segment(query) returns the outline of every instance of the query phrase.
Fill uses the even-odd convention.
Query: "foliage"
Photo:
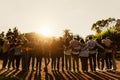
[[[95,32],[97,33],[101,33],[101,32],[109,27],[111,27],[111,24],[115,25],[113,23],[117,20],[114,18],[110,18],[106,19],[104,21],[104,19],[96,21],[98,22],[93,23],[92,28],[91,26],[91,30],[97,31]]]

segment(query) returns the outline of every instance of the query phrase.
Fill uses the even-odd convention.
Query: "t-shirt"
[[[105,46],[106,47],[110,48],[109,47],[111,46],[112,42],[110,39],[103,39],[102,42]]]

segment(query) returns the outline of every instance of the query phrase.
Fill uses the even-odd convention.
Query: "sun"
[[[50,37],[48,36],[53,36],[51,34],[52,32],[50,28],[51,27],[43,27],[40,29],[40,33],[45,36]]]

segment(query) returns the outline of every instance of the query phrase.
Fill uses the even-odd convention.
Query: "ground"
[[[25,72],[20,69],[21,70],[11,69],[9,71],[6,69],[3,70],[2,68],[0,71],[0,80],[98,80],[96,79],[101,80],[120,80],[120,59],[118,59],[116,60],[117,66],[117,70],[115,71],[104,71],[106,70],[102,71],[90,72],[91,71],[84,73],[80,71],[79,72],[67,71],[62,71],[61,69],[58,71],[52,71],[51,68],[50,63],[48,66],[48,70],[46,72],[43,70],[44,64],[42,64],[43,68],[42,66],[42,70],[39,74],[39,71],[37,74],[35,69],[35,71],[28,70],[30,71]],[[2,66],[2,60],[0,60],[0,69]]]

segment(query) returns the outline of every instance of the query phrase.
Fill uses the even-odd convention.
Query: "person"
[[[88,43],[87,45],[83,39],[80,40],[81,48],[80,53],[79,54],[81,62],[82,71],[84,72],[88,72],[88,60],[89,54]]]
[[[96,71],[96,52],[97,54],[96,50],[96,46],[98,46],[102,48],[103,49],[105,48],[103,47],[97,43],[97,42],[92,39],[92,36],[89,36],[89,41],[88,39],[87,44],[89,47],[88,46],[89,51],[89,55],[90,67],[91,71]]]
[[[6,67],[8,60],[8,56],[9,58],[8,53],[10,48],[10,44],[9,41],[11,38],[10,37],[6,37],[2,47],[3,55],[4,55],[3,62],[2,69],[6,68]]]
[[[28,42],[29,43],[28,39],[26,39],[26,36],[25,39],[21,42],[23,42],[22,47],[22,53],[21,51],[22,57],[22,70],[23,72],[27,72],[28,70],[28,56],[29,46]]]
[[[57,40],[53,38],[51,45],[50,44],[51,48],[50,46],[51,59],[52,60],[51,65],[52,70],[56,70],[57,68],[56,64],[57,58],[57,48],[56,50],[57,46]]]
[[[19,70],[20,62],[22,49],[20,44],[18,42],[17,45],[15,47],[15,51],[14,55],[16,62],[16,69]]]
[[[36,55],[35,53],[36,59],[36,72],[38,72],[39,70],[39,74],[40,74],[42,62],[42,57],[43,57],[42,53],[42,49],[41,42],[42,41],[38,40],[35,47],[36,47],[35,51]]]
[[[70,41],[70,46],[69,46],[72,50],[71,55],[72,53],[73,63],[73,71],[76,71],[76,67],[77,67],[77,71],[79,71],[79,59],[78,55],[79,57],[80,45],[79,41],[75,36],[74,39]]]
[[[0,59],[3,59],[4,55],[3,54],[3,48],[4,40],[5,38],[1,36],[3,35],[0,35]]]
[[[113,69],[114,70],[116,71],[117,67],[115,59],[115,57],[117,49],[117,45],[113,42],[111,45],[112,49],[112,57]]]
[[[13,33],[11,29],[10,28],[6,34],[7,37],[9,37],[13,36]]]
[[[108,70],[112,69],[112,51],[111,46],[112,42],[109,38],[105,36],[106,37],[102,39],[102,43],[104,44],[105,50],[105,56],[106,66],[106,70]]]
[[[15,69],[14,62],[15,56],[14,58],[15,48],[16,39],[12,39],[10,42],[10,49],[8,54],[9,58],[8,57],[9,60],[8,65],[8,69],[9,71],[10,67],[12,63],[12,68]]]
[[[29,41],[29,45],[28,56],[28,60],[27,65],[28,63],[28,70],[30,67],[30,63],[32,60],[32,71],[34,71],[35,58],[35,53],[34,55],[35,51],[35,48],[34,39],[33,39]]]
[[[64,69],[64,44],[62,38],[63,37],[60,37],[57,42],[56,51],[57,49],[57,70],[61,69],[60,68],[60,60],[61,58],[62,66],[62,72]]]
[[[97,49],[97,60],[98,70],[103,70],[104,68],[104,66],[105,54],[104,50],[98,46],[96,47]],[[96,39],[96,42],[101,45],[102,45],[101,40],[102,39]]]
[[[46,40],[45,40],[42,45],[43,59],[44,57],[45,64],[44,71],[47,72],[47,67],[50,61],[50,45],[48,41]]]
[[[67,37],[65,44],[65,51],[64,49],[65,60],[66,70],[71,70],[71,54],[72,50],[73,49],[69,48],[70,43],[69,45],[69,41]]]

